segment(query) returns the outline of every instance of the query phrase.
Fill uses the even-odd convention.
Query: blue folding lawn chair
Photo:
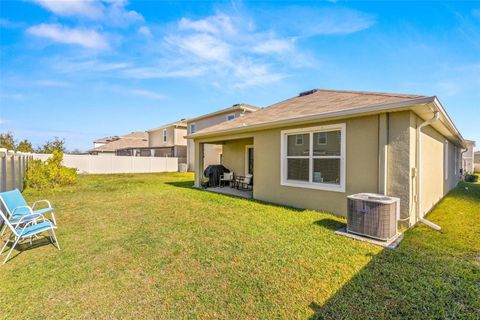
[[[6,241],[0,252],[1,255],[10,241],[14,242],[11,248],[3,262],[4,265],[8,260],[12,252],[20,239],[30,238],[30,244],[32,237],[44,232],[48,232],[52,244],[56,244],[57,249],[60,250],[60,246],[54,231],[57,227],[49,220],[39,213],[26,214],[21,217],[14,223],[11,223],[12,219],[8,219],[1,209],[0,212],[0,218],[3,219],[5,226],[11,230],[11,234]]]
[[[32,214],[37,214],[43,216],[48,213],[51,214],[52,220],[54,225],[57,225],[54,213],[50,203],[48,200],[39,200],[34,202],[30,208],[27,203],[18,189],[13,189],[15,190],[0,193],[0,200],[7,212],[7,217],[11,224],[15,224],[22,219],[23,224],[27,222],[28,216],[31,220],[33,218]],[[2,237],[8,226],[4,225],[0,233],[0,237]],[[41,203],[47,204],[47,207],[36,209],[37,205]],[[23,217],[27,216],[27,218],[23,218]]]

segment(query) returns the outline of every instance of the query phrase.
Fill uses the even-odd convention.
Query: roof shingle
[[[336,111],[343,111],[376,105],[406,101],[413,99],[425,97],[420,95],[353,91],[315,89],[308,92],[304,92],[298,96],[282,101],[231,121],[221,123],[204,129],[199,131],[195,134],[199,136],[226,130],[244,129],[252,126],[256,126],[280,121],[319,115]]]

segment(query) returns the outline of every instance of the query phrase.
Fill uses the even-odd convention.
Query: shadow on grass
[[[322,306],[312,300],[309,306],[314,313],[309,320],[320,319],[426,319],[432,318],[441,319],[475,319],[478,315],[479,306],[478,298],[480,294],[478,264],[475,271],[475,264],[465,260],[455,261],[423,252],[417,252],[412,248],[401,248],[396,251],[386,250],[378,255],[361,271],[356,275]]]
[[[11,256],[7,262],[7,263],[12,260],[14,259],[24,252],[31,250],[32,250],[45,246],[51,245],[56,246],[52,242],[49,237],[46,236],[42,236],[32,241],[31,245],[29,240],[24,240],[16,245],[14,251]],[[13,242],[10,241],[7,245],[4,251],[1,256],[2,257],[6,256],[13,245]],[[2,262],[4,258],[1,258]]]
[[[165,184],[170,185],[176,187],[184,188],[189,189],[198,190],[200,190],[193,187],[194,185],[194,181],[176,181],[172,182],[165,182]]]
[[[435,249],[436,246],[452,246],[452,248],[465,245],[464,239],[458,237],[458,232],[440,234],[428,229],[412,229],[406,232],[404,240],[396,250],[384,250],[373,258],[368,265],[355,275],[323,304],[313,300],[308,306],[313,313],[309,320],[321,319],[480,319],[480,268],[478,247],[469,247],[470,255],[455,256]],[[459,201],[459,205],[467,205],[471,214],[461,216],[466,225],[477,223],[480,204],[480,185],[461,183],[458,188],[451,191],[448,196]],[[323,219],[314,223],[326,228],[338,228],[339,222]],[[447,212],[445,218],[451,221],[458,219],[455,207],[448,211],[443,208]]]
[[[229,197],[233,199],[240,199],[257,203],[259,204],[272,206],[274,207],[286,209],[298,212],[303,212],[307,209],[293,207],[264,201],[252,198],[247,198],[241,197],[234,195],[227,194],[215,192],[209,192],[212,194],[216,194],[222,196]],[[175,181],[170,182],[165,182],[165,184],[170,185],[176,187],[183,188],[200,192],[207,191],[206,189],[200,189],[193,187],[195,181],[181,181],[179,182]]]
[[[335,231],[345,226],[345,224],[339,221],[332,219],[328,218],[324,218],[313,222],[313,224],[324,228],[330,230]]]

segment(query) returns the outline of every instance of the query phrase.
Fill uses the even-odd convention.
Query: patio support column
[[[204,143],[199,143],[198,141],[194,141],[195,145],[195,161],[194,159],[195,167],[195,182],[194,187],[200,188],[201,186],[201,178],[203,177],[204,159]]]

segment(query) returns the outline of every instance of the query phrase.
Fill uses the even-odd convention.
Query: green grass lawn
[[[48,192],[25,191],[28,200],[49,198],[56,209],[59,228],[57,234],[63,250],[59,251],[43,239],[37,240],[33,249],[14,252],[12,259],[0,269],[0,317],[7,319],[113,318],[178,319],[331,319],[480,318],[480,184],[463,183],[446,197],[427,218],[443,227],[443,234],[423,226],[409,230],[399,248],[392,251],[333,234],[346,222],[340,218],[319,212],[287,208],[191,189],[193,175],[174,173],[126,175],[80,176],[78,185]]]

